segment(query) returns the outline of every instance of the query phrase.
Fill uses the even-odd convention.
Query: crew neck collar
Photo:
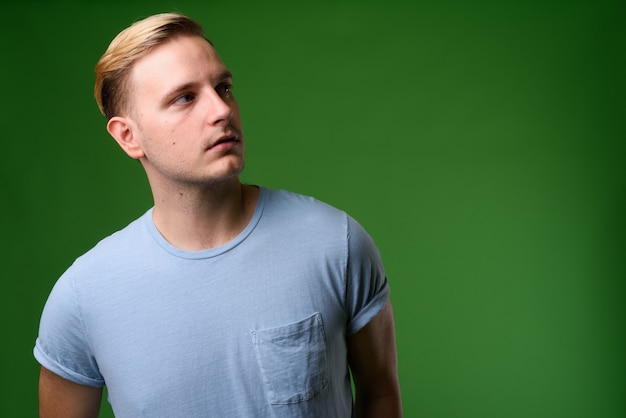
[[[235,238],[223,245],[209,249],[193,251],[188,250],[184,250],[174,246],[167,241],[158,230],[153,220],[152,213],[154,208],[149,209],[144,215],[144,222],[150,234],[159,246],[167,252],[175,257],[187,259],[201,259],[212,258],[223,254],[233,249],[243,242],[250,235],[257,225],[261,217],[264,208],[268,193],[264,187],[259,187],[259,194],[254,213],[248,224]]]

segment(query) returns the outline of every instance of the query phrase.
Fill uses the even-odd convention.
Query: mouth
[[[234,134],[228,134],[219,138],[214,142],[210,145],[209,149],[211,149],[219,146],[225,144],[232,144],[236,143],[240,141],[238,135]]]

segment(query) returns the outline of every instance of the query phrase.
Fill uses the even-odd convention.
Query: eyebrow
[[[177,86],[173,88],[163,95],[163,102],[168,102],[172,98],[188,90],[193,89],[197,87],[203,83],[195,81],[191,81],[193,82],[188,82]],[[229,70],[224,70],[217,79],[221,81],[220,82],[226,79],[232,79],[232,74]]]

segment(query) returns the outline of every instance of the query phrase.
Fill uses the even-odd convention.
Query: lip
[[[235,134],[231,133],[227,133],[216,140],[207,148],[210,150],[218,150],[229,149],[240,141],[239,136]]]

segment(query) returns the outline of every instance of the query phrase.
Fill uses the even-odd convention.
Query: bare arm
[[[42,367],[41,369],[39,383],[39,413],[41,418],[94,418],[98,417],[102,395],[102,388],[80,385],[67,380]]]
[[[402,410],[397,368],[397,359],[393,311],[389,300],[382,311],[363,328],[347,338],[348,358],[356,389],[356,417],[361,418],[371,417],[384,418],[398,418],[402,416]]]

